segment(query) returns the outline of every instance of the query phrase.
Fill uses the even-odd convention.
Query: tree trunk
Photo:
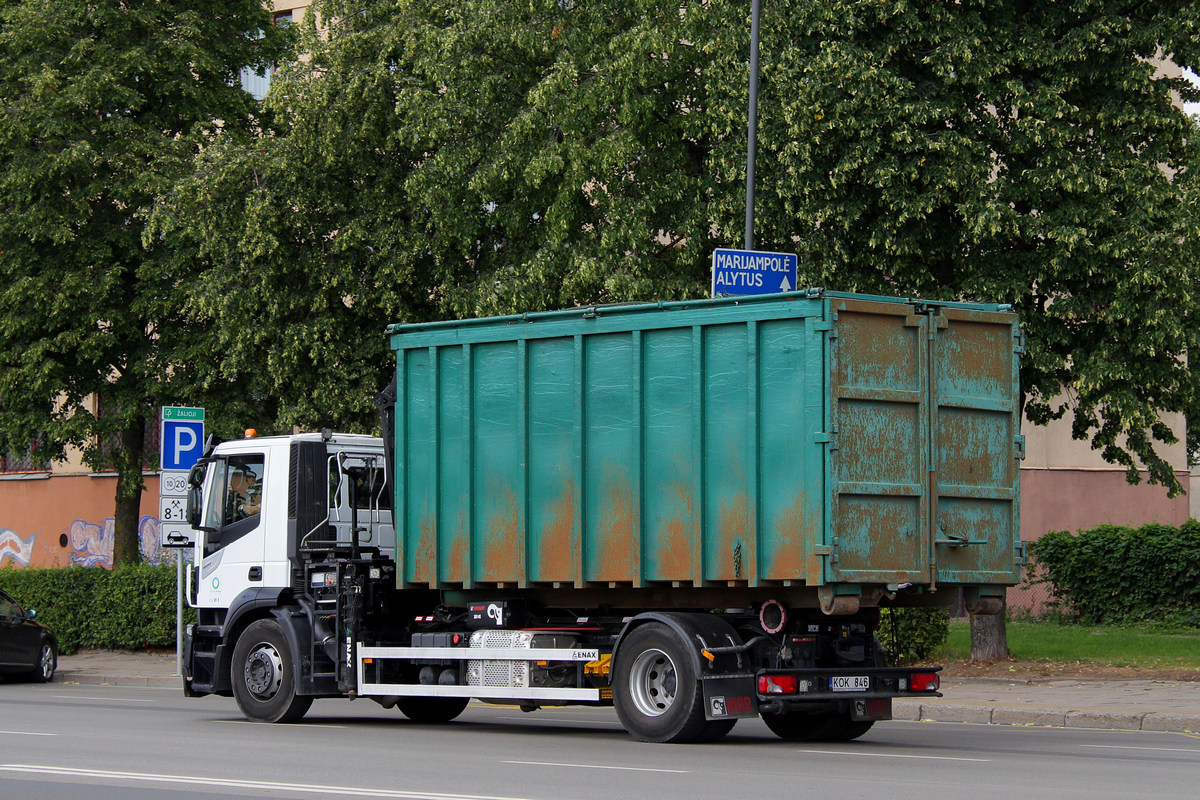
[[[142,469],[145,432],[145,419],[139,415],[120,435],[121,449],[114,455],[115,466],[118,478],[115,502],[113,558],[112,564],[115,569],[127,564],[140,564],[140,547],[139,532],[141,495],[143,486]]]
[[[1006,617],[1005,610],[1003,607],[1000,613],[992,615],[971,615],[970,620],[971,645],[970,660],[988,662],[1000,661],[1009,657],[1006,635]]]

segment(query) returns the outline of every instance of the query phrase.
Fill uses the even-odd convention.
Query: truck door
[[[242,591],[263,586],[264,540],[260,533],[263,503],[271,499],[263,494],[267,477],[264,453],[239,453],[217,458],[209,465],[203,526],[203,546],[197,588],[197,605],[201,607],[227,607]]]

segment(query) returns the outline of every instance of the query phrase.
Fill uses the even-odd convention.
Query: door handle
[[[248,576],[249,580],[254,581],[262,581],[262,568],[259,566],[250,567]]]

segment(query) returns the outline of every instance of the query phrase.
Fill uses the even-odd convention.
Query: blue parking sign
[[[202,455],[204,443],[204,410],[197,408],[164,407],[161,426],[160,470],[190,470]]]

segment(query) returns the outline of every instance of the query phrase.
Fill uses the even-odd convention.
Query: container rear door
[[[831,341],[831,512],[829,580],[840,583],[947,584],[1014,583],[1017,579],[1014,550],[1018,527],[1017,486],[1021,439],[1018,433],[1016,320],[1012,314],[958,307],[948,308],[873,300],[831,299],[834,335]]]
[[[828,574],[830,581],[853,583],[928,583],[930,578],[930,497],[928,315],[917,314],[911,304],[837,298],[831,300],[831,445],[831,552]]]
[[[1013,315],[944,307],[931,317],[937,333],[930,342],[934,406],[932,431],[935,514],[933,519],[934,567],[938,584],[1009,584],[1018,581],[1014,549],[1019,539],[1018,501],[1019,462],[1023,452],[1023,440],[1019,433],[1019,405],[1017,379],[1019,344]]]

